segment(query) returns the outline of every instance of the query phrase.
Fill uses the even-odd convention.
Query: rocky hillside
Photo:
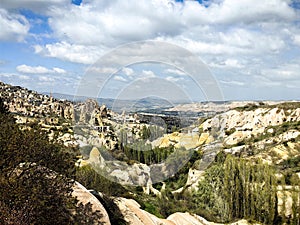
[[[14,86],[6,84],[0,82],[0,96],[4,101],[8,105],[10,112],[27,117],[40,118],[50,117],[54,119],[55,118],[63,118],[69,120],[73,120],[73,107],[71,102],[64,100],[59,100],[55,99],[51,96],[40,94],[35,91],[29,90],[25,88],[18,86]]]
[[[204,121],[195,132],[185,133],[181,133],[166,135],[162,138],[157,140],[155,144],[159,146],[174,145],[175,147],[184,146],[188,148],[200,149],[204,155],[198,168],[201,168],[201,170],[194,169],[190,171],[188,185],[191,185],[191,180],[194,180],[197,186],[198,179],[192,176],[201,176],[203,171],[214,159],[218,152],[222,151],[247,158],[260,158],[269,164],[274,164],[278,165],[284,161],[300,155],[300,102],[286,102],[279,104],[270,104],[265,103],[247,104],[216,115]]]
[[[69,101],[65,100],[59,100],[47,95],[37,93],[36,91],[29,90],[25,88],[18,86],[14,86],[0,82],[0,98],[3,100],[4,104],[8,106],[9,111],[13,114],[16,119],[16,123],[31,127],[30,126],[37,124],[41,126],[44,130],[48,131],[51,139],[59,137],[58,140],[64,141],[65,145],[72,146],[76,146],[77,144],[73,137],[72,122],[74,119],[74,114],[73,103]]]
[[[78,170],[83,172],[90,167],[100,173],[91,175],[86,174],[80,178],[88,188],[96,190],[99,202],[80,185],[75,188],[75,192],[81,197],[83,202],[91,202],[95,208],[103,212],[105,223],[110,224],[111,209],[101,201],[102,191],[106,196],[110,189],[118,188],[117,194],[111,198],[126,221],[131,224],[213,224],[203,218],[214,221],[231,222],[230,217],[225,219],[220,215],[212,215],[211,212],[217,212],[223,203],[224,199],[218,195],[216,200],[220,205],[215,205],[208,208],[197,199],[211,200],[199,195],[204,188],[210,197],[214,191],[215,185],[207,189],[205,179],[209,179],[208,175],[216,172],[213,168],[223,171],[227,155],[234,155],[239,166],[239,159],[245,165],[250,162],[249,166],[262,163],[269,166],[268,170],[275,171],[273,175],[278,178],[277,183],[274,187],[278,201],[276,205],[280,219],[295,218],[295,194],[300,187],[294,184],[300,177],[300,102],[252,102],[226,103],[220,108],[220,104],[208,103],[195,107],[207,113],[207,117],[201,118],[194,124],[168,134],[165,127],[155,123],[144,123],[135,115],[120,114],[113,112],[103,105],[99,105],[95,100],[74,103],[64,100],[58,100],[46,95],[41,95],[36,92],[22,88],[0,83],[0,96],[15,116],[18,123],[28,127],[38,124],[44,129],[48,131],[51,139],[62,140],[66,145],[80,148],[82,158],[77,162]],[[119,194],[119,186],[111,184],[112,179],[125,187],[126,191]],[[108,179],[93,185],[94,180],[87,181],[85,177],[98,180],[103,175]],[[223,177],[217,172],[215,182]],[[247,224],[246,220],[239,220],[239,224]],[[232,219],[238,220],[245,217],[236,216]],[[184,106],[178,108],[173,110],[184,110]],[[143,188],[132,188],[131,185]],[[263,222],[262,218],[257,220]],[[199,185],[204,182],[204,186]]]
[[[275,151],[274,154],[267,154],[270,156],[264,160],[269,160],[269,163],[278,163],[282,160],[288,157],[289,146],[297,147],[300,135],[299,129],[300,125],[300,102],[287,102],[276,105],[250,105],[240,108],[233,109],[205,121],[200,127],[200,129],[204,134],[212,136],[213,140],[221,142],[225,151],[235,154],[243,153],[245,157],[247,156],[256,155],[255,158],[262,155],[258,153],[269,151]],[[280,145],[284,145],[286,153],[277,154],[274,148],[278,148]]]

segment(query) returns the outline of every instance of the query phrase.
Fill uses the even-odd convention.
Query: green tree
[[[224,163],[218,163],[208,168],[204,176],[204,179],[199,182],[198,191],[194,194],[196,203],[202,210],[206,210],[209,214],[214,216],[214,220],[222,222],[227,222],[243,218],[256,220],[266,224],[273,224],[277,214],[276,186],[275,171],[269,166],[264,164],[260,161],[254,164],[243,159],[238,159],[228,154]]]
[[[297,174],[294,174],[291,179],[292,189],[292,219],[291,224],[295,225],[299,225],[300,223],[300,190],[299,188],[300,180]]]

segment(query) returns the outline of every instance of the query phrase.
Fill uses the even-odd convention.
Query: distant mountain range
[[[135,112],[159,110],[163,110],[175,107],[176,105],[183,104],[187,104],[188,102],[179,101],[174,103],[175,102],[170,102],[164,99],[157,98],[153,97],[146,97],[148,98],[144,98],[135,100],[111,99],[113,98],[96,98],[97,102],[101,105],[105,105],[109,108],[116,112],[120,112],[124,111],[129,112]],[[92,97],[81,96],[77,96],[65,94],[57,93],[42,93],[51,96],[57,99],[64,99],[75,102],[80,101],[86,101],[86,100],[91,98]]]

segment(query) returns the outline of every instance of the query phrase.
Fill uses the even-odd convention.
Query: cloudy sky
[[[150,40],[170,43],[188,50],[208,66],[226,100],[300,100],[300,0],[263,0],[259,1],[247,0],[176,0],[72,0],[0,0],[0,81],[22,86],[42,92],[54,92],[76,94],[82,79],[99,59],[119,46],[134,42]],[[192,77],[179,68],[161,63],[138,62],[115,71],[104,68],[100,68],[111,74],[105,97],[115,97],[113,90],[117,91],[135,82],[150,78],[158,78],[177,86],[188,94],[193,100],[204,100],[205,93],[201,96],[194,89]]]

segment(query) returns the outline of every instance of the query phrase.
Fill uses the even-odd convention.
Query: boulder
[[[159,218],[149,213],[144,210],[140,209],[140,206],[135,200],[123,198],[118,197],[113,200],[119,208],[124,217],[125,221],[130,225],[214,225],[215,223],[210,222],[203,218],[197,215],[186,212],[177,212],[164,219]],[[246,225],[250,224],[245,220],[241,220],[230,224],[239,225]]]
[[[111,224],[109,218],[107,211],[105,209],[98,199],[85,188],[84,186],[77,182],[75,182],[75,186],[74,184],[72,196],[77,198],[79,202],[85,205],[88,203],[90,203],[94,212],[99,211],[102,215],[102,219],[101,217],[100,221],[95,221],[95,224],[100,223],[100,224],[109,225]]]

